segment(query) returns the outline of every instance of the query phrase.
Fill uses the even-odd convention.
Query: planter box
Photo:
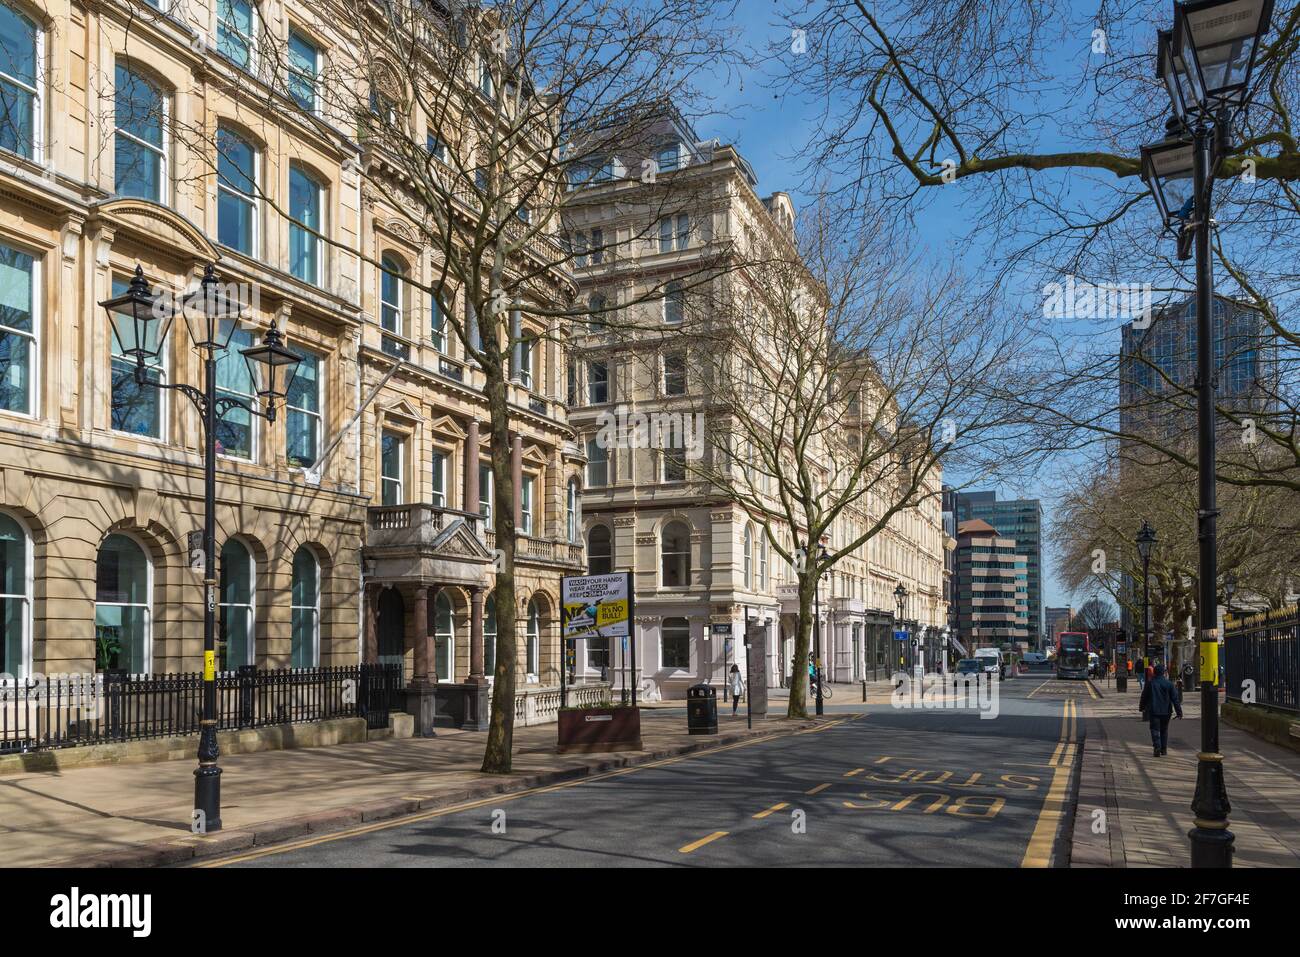
[[[558,753],[587,753],[642,750],[639,709],[632,707],[610,706],[559,710],[558,715]]]

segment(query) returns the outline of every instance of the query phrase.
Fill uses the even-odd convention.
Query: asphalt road
[[[1087,684],[1035,675],[1002,682],[995,701],[984,699],[985,719],[978,708],[956,709],[948,694],[943,707],[835,704],[833,723],[808,731],[745,743],[388,822],[382,822],[237,855],[216,863],[222,866],[290,867],[687,866],[1049,866],[1067,819],[1083,728],[1077,702],[1090,694]]]

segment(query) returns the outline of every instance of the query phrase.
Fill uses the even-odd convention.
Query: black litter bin
[[[715,687],[705,684],[698,684],[688,689],[687,707],[688,715],[688,733],[692,735],[701,734],[716,734],[718,729],[717,694]]]

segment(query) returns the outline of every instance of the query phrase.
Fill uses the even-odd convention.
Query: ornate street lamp
[[[1193,95],[1196,107],[1206,113],[1213,113],[1222,108],[1239,109],[1247,105],[1250,76],[1254,66],[1258,49],[1269,28],[1273,5],[1272,0],[1195,0],[1195,2],[1176,3],[1172,45],[1177,54],[1171,66],[1184,72],[1186,85]]]
[[[242,303],[218,282],[213,266],[207,265],[198,290],[184,298],[181,309],[194,347],[202,354],[204,363],[204,388],[181,383],[162,383],[145,379],[146,363],[160,355],[176,314],[173,307],[151,291],[139,265],[126,293],[99,303],[106,310],[121,352],[136,358],[136,383],[180,392],[193,402],[204,428],[204,516],[203,547],[205,559],[204,650],[202,716],[195,785],[193,827],[204,833],[220,831],[220,775],[216,729],[215,643],[217,596],[215,543],[216,431],[218,420],[235,407],[274,422],[276,402],[284,400],[301,357],[285,348],[273,322],[260,345],[241,350],[260,398],[264,401],[265,410],[217,391],[217,364],[241,319]]]
[[[1170,96],[1174,116],[1169,125],[1171,138],[1142,149],[1142,174],[1160,210],[1163,229],[1175,228],[1178,238],[1178,257],[1185,260],[1195,248],[1197,344],[1198,513],[1198,637],[1201,669],[1201,743],[1194,800],[1195,826],[1190,833],[1192,867],[1231,867],[1234,837],[1227,827],[1229,806],[1219,745],[1217,684],[1218,680],[1217,553],[1216,525],[1213,288],[1210,247],[1213,176],[1220,160],[1229,152],[1233,114],[1248,107],[1251,76],[1259,48],[1270,27],[1273,0],[1197,0],[1175,4],[1173,30],[1158,36],[1157,74]],[[1191,193],[1186,191],[1189,146],[1191,157]]]
[[[138,265],[125,293],[100,303],[108,312],[112,333],[122,354],[137,360],[137,382],[143,384],[146,365],[157,360],[175,315],[166,297],[153,292],[144,276],[142,268]]]
[[[1234,572],[1229,571],[1225,574],[1223,588],[1227,609],[1227,613],[1229,617],[1233,616],[1232,600],[1237,588],[1237,584]]]

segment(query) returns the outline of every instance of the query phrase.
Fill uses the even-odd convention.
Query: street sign
[[[205,566],[206,553],[204,549],[204,537],[202,531],[192,531],[187,534],[187,549],[189,556],[190,568],[196,570],[203,570]]]
[[[627,637],[630,632],[630,572],[605,575],[563,577],[561,581],[562,601],[562,637],[566,639],[593,635],[601,637]]]
[[[732,635],[732,625],[729,621],[728,623],[713,623],[711,626],[711,632],[715,635],[721,635],[729,637]]]
[[[894,640],[905,641],[909,638],[908,633],[904,630],[895,630],[893,633]]]

